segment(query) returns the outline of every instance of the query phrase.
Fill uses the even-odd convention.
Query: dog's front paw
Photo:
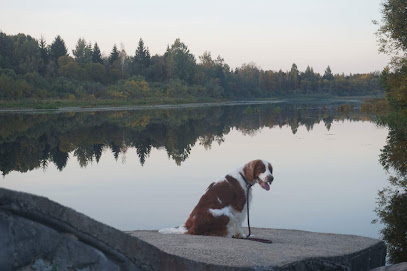
[[[246,235],[243,233],[237,233],[231,237],[233,238],[242,239],[242,238],[246,238]]]

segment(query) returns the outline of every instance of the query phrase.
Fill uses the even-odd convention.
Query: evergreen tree
[[[299,88],[299,71],[297,66],[294,62],[289,73],[289,84],[290,90],[294,90],[298,88]]]
[[[49,62],[49,50],[46,44],[46,42],[42,35],[39,43],[40,54],[42,62],[39,69],[39,73],[44,76],[46,72],[46,68]]]
[[[304,73],[301,74],[301,90],[302,88],[304,94],[309,94],[315,92],[317,92],[318,88],[318,80],[320,77],[321,76],[317,73],[314,73],[314,71],[312,67],[308,66],[307,67]]]
[[[145,50],[144,43],[142,39],[143,38],[140,38],[137,49],[136,48],[135,58],[136,62],[137,60],[140,61],[144,60],[145,54]]]
[[[103,63],[102,57],[98,44],[95,42],[92,53],[92,62],[97,63]]]
[[[57,61],[60,56],[66,56],[68,55],[66,46],[64,40],[58,35],[55,39],[50,48],[50,59]]]
[[[48,64],[49,58],[49,52],[46,42],[42,35],[39,44],[40,51],[42,62],[43,60],[44,64]]]
[[[330,68],[330,66],[328,66],[325,71],[323,78],[327,80],[334,80],[334,77]]]
[[[140,38],[139,42],[138,47],[136,50],[135,56],[133,59],[133,67],[134,73],[139,74],[143,74],[145,73],[145,69],[150,65],[150,54],[148,48],[145,47],[144,44],[143,40]]]
[[[72,50],[73,56],[74,54],[75,59],[78,63],[83,64],[90,63],[92,60],[92,49],[91,44],[87,44],[84,38],[79,38],[76,45],[75,50]]]
[[[119,59],[119,52],[115,43],[114,45],[109,58],[109,63],[112,64],[117,60]]]
[[[138,47],[136,51],[135,57],[135,61],[141,64],[145,67],[146,67],[149,65],[150,59],[150,54],[148,48],[145,47],[144,44],[143,40],[140,38]]]
[[[145,51],[146,57],[146,63],[145,61],[146,66],[149,66],[151,58],[150,51],[149,53],[149,49],[150,48],[146,47],[146,53]]]
[[[314,72],[313,68],[308,65],[305,71],[302,75],[303,78],[308,80],[312,81],[316,79],[316,74]]]
[[[306,78],[306,79],[310,79],[313,75],[314,71],[313,73],[313,68],[308,65],[304,73],[304,74]]]

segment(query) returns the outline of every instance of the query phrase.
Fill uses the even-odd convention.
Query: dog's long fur
[[[266,190],[269,190],[269,185],[273,180],[273,169],[270,163],[263,160],[255,160],[230,172],[224,177],[217,181],[210,184],[205,193],[201,198],[191,213],[185,224],[177,228],[169,228],[158,231],[161,233],[184,233],[200,235],[222,236],[229,237],[242,238],[246,237],[242,229],[242,224],[246,217],[247,206],[246,201],[247,186],[246,181],[241,177],[241,173],[251,185],[258,183]],[[249,202],[251,201],[252,195],[250,188],[249,193]]]

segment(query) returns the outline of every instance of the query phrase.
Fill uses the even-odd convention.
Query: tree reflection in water
[[[383,238],[386,242],[388,247],[389,261],[392,263],[407,262],[407,114],[398,112],[394,112],[380,119],[379,124],[388,126],[389,132],[386,144],[381,151],[380,161],[383,166],[391,175],[388,180],[391,185],[378,192],[378,206],[375,210],[379,218],[373,222],[379,221],[385,225],[381,232]]]
[[[142,166],[147,160],[152,148],[164,148],[169,156],[178,166],[189,157],[192,147],[196,144],[203,145],[206,149],[210,149],[213,143],[221,144],[225,135],[234,129],[249,135],[264,127],[289,126],[294,134],[299,126],[304,125],[309,131],[316,124],[322,121],[328,130],[334,120],[365,120],[371,118],[371,112],[362,113],[359,109],[355,110],[353,105],[298,105],[280,103],[280,104],[210,107],[158,110],[138,110],[134,111],[58,113],[50,114],[0,114],[0,169],[4,176],[12,171],[26,172],[41,167],[46,169],[49,163],[54,163],[61,172],[66,166],[71,153],[77,160],[81,167],[86,167],[89,162],[99,162],[104,150],[110,150],[116,159],[129,148],[135,148]]]

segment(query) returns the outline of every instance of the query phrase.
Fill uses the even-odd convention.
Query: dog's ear
[[[252,184],[254,184],[254,180],[257,178],[256,173],[256,169],[257,169],[264,163],[260,160],[253,160],[245,165],[243,169],[244,176],[246,177],[247,181],[248,181]]]

